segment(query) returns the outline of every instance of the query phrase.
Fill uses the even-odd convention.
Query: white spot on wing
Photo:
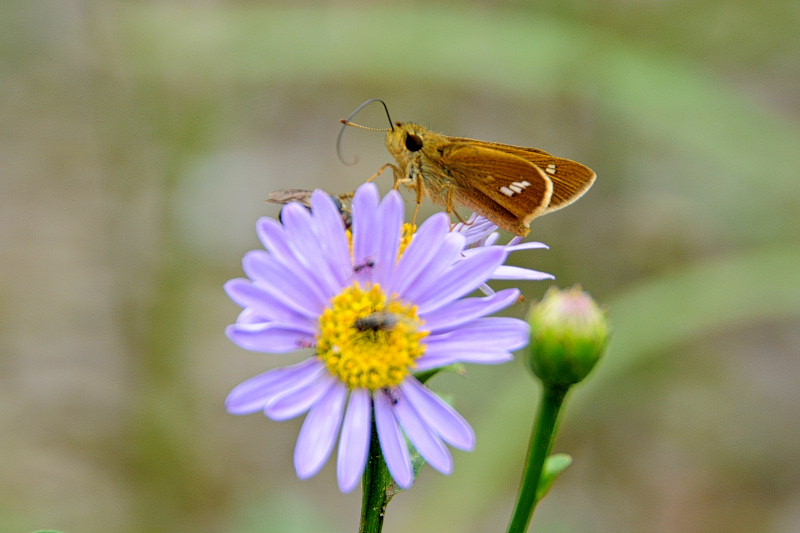
[[[519,181],[513,182],[507,186],[501,186],[499,191],[507,196],[511,197],[522,192],[532,184],[526,180]]]

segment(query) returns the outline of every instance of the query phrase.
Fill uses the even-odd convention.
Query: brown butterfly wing
[[[530,221],[545,211],[550,203],[553,190],[552,182],[540,168],[525,159],[504,151],[471,143],[452,143],[441,151],[441,165],[455,184],[451,192],[454,200],[474,210],[507,231],[524,236],[529,232]]]
[[[473,139],[447,136],[448,140],[454,143],[475,144],[484,145],[487,147],[496,149],[504,152],[506,148],[515,148],[524,151],[526,151],[550,156],[550,154],[542,150],[534,148],[520,147],[513,145]]]
[[[553,183],[553,191],[549,206],[541,214],[548,213],[569,205],[585,193],[592,185],[596,178],[596,173],[586,166],[571,160],[557,157],[538,149],[525,147],[460,138],[450,137],[449,139],[456,143],[469,142],[475,142],[522,158],[534,164],[543,170]]]
[[[516,150],[508,151],[521,157],[525,154],[525,158],[543,170],[553,183],[553,193],[549,205],[545,211],[547,213],[557,210],[570,204],[582,196],[592,185],[596,178],[595,172],[580,163],[567,159],[531,152]]]

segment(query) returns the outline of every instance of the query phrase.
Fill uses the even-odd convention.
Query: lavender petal
[[[468,422],[453,408],[413,378],[406,380],[399,386],[414,409],[428,426],[444,440],[455,447],[464,450],[470,450],[474,448],[475,442],[475,434]]]
[[[384,199],[379,206],[377,216],[380,226],[377,230],[377,238],[376,259],[377,267],[374,272],[373,281],[382,285],[386,285],[387,281],[391,279],[395,269],[403,223],[404,207],[402,199],[397,191],[391,191]]]
[[[504,253],[501,249],[493,248],[486,248],[471,256],[460,261],[441,275],[439,283],[424,294],[418,294],[411,300],[417,303],[421,314],[428,313],[446,305],[477,288],[502,262],[504,258]]]
[[[427,346],[426,352],[435,349],[440,350],[452,348],[455,352],[465,346],[476,350],[501,348],[505,350],[514,350],[524,347],[528,342],[530,334],[530,327],[528,323],[520,319],[505,317],[487,317],[478,319],[463,325],[461,328],[439,334],[432,334],[424,340]]]
[[[397,402],[393,407],[398,420],[404,431],[417,450],[426,460],[432,466],[444,474],[452,474],[453,464],[453,459],[448,449],[435,433],[428,427],[417,413],[400,389],[398,389],[393,393],[397,398]]]
[[[418,229],[411,242],[398,262],[393,279],[388,281],[387,292],[403,294],[407,287],[412,286],[420,275],[426,271],[431,263],[435,261],[442,250],[442,240],[449,232],[449,219],[445,213],[439,213],[427,219]],[[463,247],[457,239],[451,239],[451,254],[458,254]]]
[[[398,423],[393,412],[391,401],[384,394],[374,393],[373,395],[376,426],[385,462],[395,482],[402,488],[407,489],[413,484],[414,478],[409,452]]]
[[[352,491],[358,484],[365,469],[369,448],[372,418],[370,393],[364,389],[352,390],[342,426],[338,450],[337,475],[340,490],[345,493]]]
[[[491,279],[521,280],[536,281],[551,279],[556,279],[553,275],[548,273],[520,267],[505,265],[501,265],[488,277]]]
[[[453,302],[447,306],[420,317],[425,321],[424,328],[432,332],[436,332],[453,329],[480,317],[497,312],[515,303],[519,299],[520,291],[516,289],[506,289],[489,296],[481,298],[467,298]]]
[[[304,422],[297,440],[294,457],[294,463],[299,478],[306,479],[316,474],[322,468],[332,452],[339,430],[347,394],[347,390],[344,385],[336,384],[315,404],[309,412]]]
[[[315,341],[314,334],[291,325],[272,322],[259,324],[234,324],[227,327],[226,332],[229,339],[242,348],[253,351],[265,353],[285,353],[294,351],[308,346],[312,346]]]
[[[236,303],[245,308],[249,308],[252,312],[261,317],[265,321],[275,321],[293,325],[300,329],[313,333],[316,329],[316,317],[311,317],[298,312],[286,305],[286,300],[277,297],[272,293],[265,289],[263,285],[258,286],[249,280],[239,278],[228,281],[224,288],[229,297]]]
[[[315,228],[317,232],[317,242],[330,263],[339,283],[343,284],[352,274],[352,264],[350,256],[350,245],[347,238],[341,214],[335,204],[331,201],[327,193],[318,189],[312,194],[312,201],[313,209],[312,214],[316,221]]]
[[[306,273],[301,267],[291,270],[272,256],[263,251],[256,250],[246,253],[243,259],[243,266],[246,274],[257,283],[277,296],[285,299],[288,306],[308,316],[318,316],[328,301],[319,285],[318,281],[306,275]]]
[[[293,388],[315,380],[323,371],[325,367],[315,358],[309,358],[302,362],[291,366],[278,368],[253,377],[236,386],[229,394],[225,402],[226,408],[230,413],[238,415],[254,413],[262,410],[268,401],[276,395]]]
[[[360,186],[353,199],[352,205],[353,209],[353,224],[352,228],[353,240],[353,252],[355,264],[362,264],[376,259],[377,248],[376,244],[377,236],[374,229],[380,226],[377,217],[378,206],[380,198],[377,186],[371,183]]]
[[[264,409],[264,414],[273,420],[280,421],[288,420],[307,412],[335,383],[335,379],[330,374],[322,373],[317,379],[300,387],[295,387],[282,394],[276,396],[267,403]]]

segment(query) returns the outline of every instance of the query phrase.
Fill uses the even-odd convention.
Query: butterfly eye
[[[414,134],[407,134],[405,141],[405,146],[409,151],[414,152],[421,150],[423,146],[423,142],[421,138]]]

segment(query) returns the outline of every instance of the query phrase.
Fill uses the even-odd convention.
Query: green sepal
[[[413,445],[406,435],[405,441],[408,446],[411,462],[415,481],[421,470],[426,463],[426,461]],[[387,488],[387,495],[390,500],[395,495],[405,490],[401,488],[393,480]]]
[[[542,471],[539,485],[537,490],[536,499],[537,502],[544,498],[551,488],[558,476],[568,468],[572,462],[571,456],[567,454],[559,453],[550,456],[546,458]]]
[[[466,366],[462,363],[454,363],[454,364],[419,372],[414,374],[415,378],[422,383],[424,383],[437,374],[441,372],[445,372],[454,373],[460,376],[466,376]]]

